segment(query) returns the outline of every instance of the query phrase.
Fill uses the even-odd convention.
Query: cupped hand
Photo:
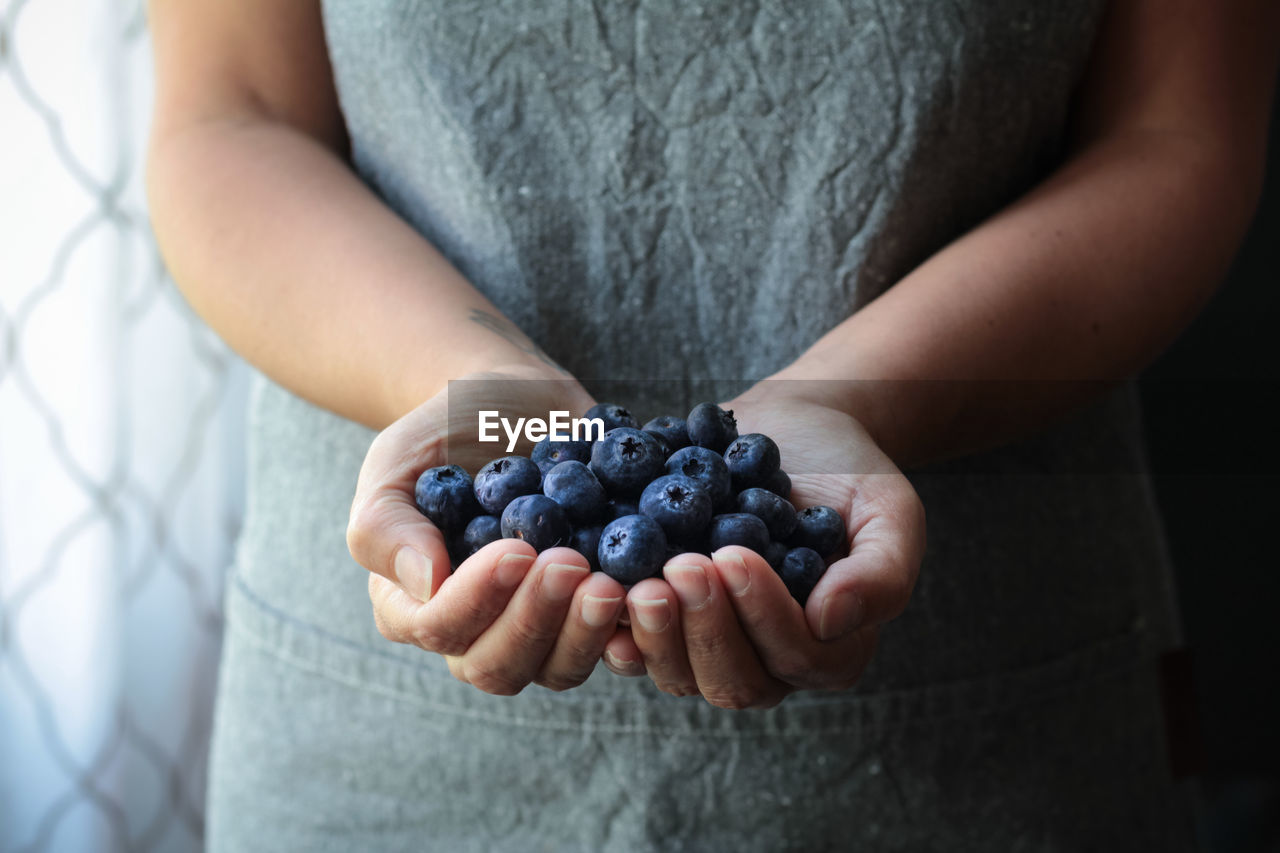
[[[769,708],[797,689],[848,689],[858,680],[871,658],[881,625],[899,614],[909,602],[925,547],[924,508],[910,483],[856,420],[843,412],[776,390],[751,392],[722,406],[735,412],[740,434],[759,432],[770,436],[780,446],[783,466],[793,481],[791,500],[796,506],[827,505],[840,510],[849,531],[849,554],[832,562],[803,608],[789,595],[783,581],[760,555],[741,547],[725,547],[711,556],[684,553],[669,560],[662,576],[637,583],[626,595],[631,631],[620,631],[608,643],[604,661],[618,674],[648,674],[659,688],[674,695],[701,694],[710,704],[727,708]]]
[[[385,428],[371,444],[360,472],[347,531],[348,546],[355,560],[369,570],[369,591],[377,627],[385,638],[444,655],[453,676],[491,694],[514,694],[533,682],[558,690],[576,686],[588,677],[616,628],[624,597],[622,585],[600,573],[590,573],[586,559],[572,549],[556,547],[537,554],[528,543],[513,539],[495,541],[462,562],[451,575],[445,535],[416,508],[413,494],[417,478],[425,468],[458,463],[473,473],[484,462],[504,453],[500,445],[473,445],[476,408],[500,409],[504,417],[531,416],[545,418],[551,410],[566,410],[580,416],[593,402],[577,382],[558,374],[523,366],[467,376],[476,382],[456,383]]]

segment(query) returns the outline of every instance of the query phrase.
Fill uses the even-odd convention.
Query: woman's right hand
[[[567,410],[579,417],[593,402],[583,387],[563,374],[522,365],[463,377],[475,382],[453,383],[454,404],[451,408],[448,388],[382,430],[370,447],[359,475],[347,533],[348,546],[355,560],[370,571],[369,592],[378,629],[390,641],[412,644],[445,657],[453,676],[487,693],[513,695],[532,682],[560,691],[579,685],[589,676],[614,633],[625,595],[620,583],[599,572],[591,573],[586,558],[569,548],[556,547],[537,554],[528,543],[510,538],[493,542],[462,562],[452,573],[444,534],[418,510],[413,496],[417,477],[425,468],[456,463],[474,473],[481,463],[502,453],[498,445],[476,445],[473,440],[478,407],[498,409],[504,417],[533,416],[546,418],[550,410]]]

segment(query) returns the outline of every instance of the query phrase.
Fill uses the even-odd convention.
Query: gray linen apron
[[[1189,817],[1167,767],[1155,658],[1176,639],[1162,538],[1145,475],[1132,388],[1121,388],[1049,432],[997,451],[910,473],[929,512],[929,549],[911,607],[884,632],[877,658],[854,692],[795,695],[770,712],[727,712],[600,669],[582,687],[559,695],[534,685],[515,697],[491,697],[453,680],[440,658],[383,640],[373,627],[364,571],[347,554],[343,533],[357,472],[372,434],[258,378],[252,395],[249,511],[228,590],[228,621],[211,762],[208,839],[212,850],[646,851],[651,850],[1177,850],[1190,846]],[[1026,190],[1060,160],[1063,124],[1097,27],[1101,4],[982,0],[812,3],[625,0],[522,2],[331,0],[323,9],[336,80],[360,175],[559,362],[580,377],[669,380],[661,404],[678,413],[711,392],[723,398],[787,364],[823,333],[955,237]]]

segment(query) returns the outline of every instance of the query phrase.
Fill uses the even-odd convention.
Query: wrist
[[[572,376],[550,362],[511,346],[502,344],[488,347],[477,347],[449,364],[405,362],[399,369],[386,375],[381,392],[381,426],[388,425],[447,389],[451,380],[499,378],[563,383],[567,405],[589,397]],[[582,409],[591,406],[589,401]]]
[[[951,415],[954,402],[941,386],[947,384],[920,380],[861,377],[850,367],[831,358],[805,356],[751,388],[752,399],[778,402],[787,400],[822,406],[842,413],[856,420],[880,449],[902,468],[927,460],[931,453],[928,447],[932,435],[942,429]]]

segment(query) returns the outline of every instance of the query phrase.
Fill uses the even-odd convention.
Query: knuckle
[[[467,663],[463,669],[464,680],[468,683],[485,693],[508,696],[520,693],[526,685],[518,681],[509,674],[487,664]]]
[[[659,690],[670,695],[677,697],[685,697],[702,695],[696,683],[684,681],[662,681],[657,684]]]
[[[374,612],[374,617],[375,625],[380,635],[386,640],[399,643],[404,642],[404,638],[392,629],[380,612],[375,607]]]
[[[544,674],[538,682],[542,686],[555,692],[563,692],[577,687],[586,681],[589,673],[571,671],[567,672],[557,672]]]
[[[412,639],[415,644],[424,650],[446,655],[459,655],[467,649],[465,644],[443,633],[435,625],[420,622],[414,625],[411,632]]]
[[[822,677],[822,673],[818,671],[812,656],[805,652],[789,649],[778,653],[770,668],[773,675],[783,682],[797,685],[810,683]]]
[[[510,628],[510,635],[512,643],[518,648],[534,648],[546,646],[556,639],[559,634],[559,625],[553,626],[541,624],[534,620],[520,618],[512,621]]]
[[[370,564],[375,534],[378,524],[378,513],[375,505],[369,502],[364,502],[357,506],[353,506],[346,532],[347,547],[353,557],[366,568],[372,568]]]
[[[730,651],[726,638],[716,631],[704,631],[692,631],[686,634],[686,644],[689,659],[701,658],[711,661],[718,661],[727,659]]]
[[[714,706],[729,710],[744,710],[754,707],[762,698],[753,690],[739,686],[726,686],[703,692],[705,700]]]

